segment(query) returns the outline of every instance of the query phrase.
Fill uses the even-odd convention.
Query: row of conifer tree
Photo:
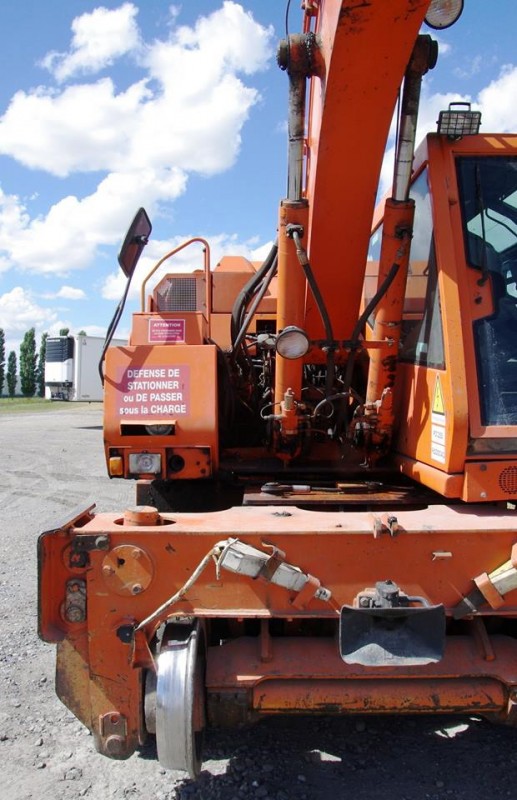
[[[12,397],[16,394],[18,383],[22,395],[26,397],[45,397],[45,380],[44,376],[45,368],[46,341],[49,333],[42,333],[38,350],[34,328],[29,329],[25,334],[19,348],[19,355],[13,350],[9,352],[6,360],[5,339],[5,331],[0,327],[0,395]],[[61,329],[58,335],[68,335],[70,329]]]

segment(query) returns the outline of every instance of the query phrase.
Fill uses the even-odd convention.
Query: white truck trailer
[[[98,366],[104,343],[104,338],[79,334],[63,336],[49,337],[46,342],[45,375],[45,398],[55,400],[78,401],[103,401],[103,390],[98,370]],[[127,343],[123,340],[113,340],[111,345],[123,345]]]

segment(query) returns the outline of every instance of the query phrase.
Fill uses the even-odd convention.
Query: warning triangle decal
[[[445,409],[444,405],[443,394],[440,379],[437,375],[435,386],[433,403],[432,408],[432,413],[438,414],[445,415]]]

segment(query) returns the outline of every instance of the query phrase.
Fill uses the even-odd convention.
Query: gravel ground
[[[322,800],[330,798],[413,800],[517,798],[513,768],[517,763],[515,732],[507,728],[496,727],[475,717],[425,716],[272,719],[238,731],[208,732],[203,773],[196,784],[161,769],[152,743],[125,762],[113,762],[95,753],[90,735],[54,696],[54,648],[39,641],[36,631],[36,541],[38,532],[76,506],[94,496],[100,511],[120,509],[133,503],[133,486],[106,478],[102,450],[101,412],[98,406],[66,405],[52,413],[0,415],[0,441],[4,472],[1,496],[0,621],[0,756],[2,760],[2,797],[6,800],[94,798],[98,800],[175,800],[179,798],[222,798],[226,800]]]

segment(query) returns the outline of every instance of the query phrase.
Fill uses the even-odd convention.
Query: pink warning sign
[[[173,418],[189,413],[189,365],[171,366],[154,366],[129,367],[121,370],[117,382],[118,408],[120,416],[141,420],[149,419],[150,417]]]
[[[150,343],[169,343],[174,342],[181,343],[185,342],[185,319],[174,319],[152,318],[149,321],[149,336],[148,338]]]

